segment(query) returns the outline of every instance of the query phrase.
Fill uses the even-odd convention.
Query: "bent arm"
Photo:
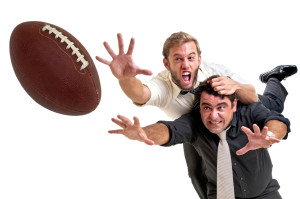
[[[222,77],[218,77],[211,80],[211,85],[214,89],[216,91],[220,94],[225,95],[230,95],[234,93],[235,92],[236,93],[239,100],[244,104],[250,104],[258,101],[258,96],[254,87],[250,84],[243,84],[226,76],[220,76]]]
[[[265,127],[261,130],[260,129],[255,123],[253,126],[253,132],[248,128],[243,126],[242,129],[246,134],[248,138],[249,142],[242,148],[235,153],[238,155],[243,155],[249,151],[251,150],[255,150],[261,148],[267,148],[271,146],[271,145],[275,143],[279,143],[282,138],[284,138],[287,132],[287,125],[284,123],[280,121],[276,120],[271,120],[266,123]],[[270,137],[267,135],[267,131],[272,131],[275,135],[275,137]]]
[[[254,87],[250,84],[242,84],[237,82],[238,86],[239,85],[237,90],[236,91],[237,96],[240,101],[245,104],[250,104],[258,101],[258,96]]]
[[[261,102],[257,102],[247,106],[244,106],[244,110],[242,107],[240,111],[246,111],[245,107],[248,107],[251,114],[251,118],[250,123],[244,123],[249,127],[243,126],[242,129],[247,135],[249,141],[246,146],[236,152],[238,156],[239,155],[243,155],[250,150],[255,150],[259,148],[266,148],[270,147],[273,143],[279,143],[281,139],[287,139],[287,133],[290,132],[290,124],[289,120],[279,113],[270,110],[263,106]],[[275,134],[275,137],[268,136],[268,130]],[[251,122],[253,125],[253,130],[250,129]]]

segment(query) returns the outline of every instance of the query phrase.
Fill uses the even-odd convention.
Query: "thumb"
[[[134,125],[140,126],[140,122],[138,118],[139,117],[134,116],[133,118],[134,122]]]
[[[150,75],[152,75],[152,71],[145,69],[138,69],[137,72],[137,74]]]
[[[96,56],[96,59],[100,62],[106,65],[110,65],[111,62],[98,56]]]
[[[236,150],[236,155],[240,155],[238,156],[246,154],[249,150],[250,150],[248,146],[247,145],[241,149],[237,151]]]
[[[139,135],[142,139],[145,144],[150,145],[154,145],[155,144],[153,140],[147,139],[149,138],[145,135],[141,133],[139,133]]]

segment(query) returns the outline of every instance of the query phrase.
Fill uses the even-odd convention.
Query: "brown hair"
[[[199,44],[196,38],[191,35],[184,32],[176,32],[178,33],[174,33],[169,37],[166,40],[163,47],[163,51],[162,53],[164,57],[164,58],[168,60],[168,57],[171,46],[172,47],[175,45],[181,45],[187,42],[193,41],[195,43],[197,50],[198,56],[202,55],[201,54],[201,52]]]

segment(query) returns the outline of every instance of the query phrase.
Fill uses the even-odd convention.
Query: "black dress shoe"
[[[265,83],[271,78],[275,78],[281,81],[286,78],[295,74],[296,72],[297,74],[297,66],[295,65],[280,65],[276,67],[273,70],[260,74],[259,78],[261,81],[261,82]]]

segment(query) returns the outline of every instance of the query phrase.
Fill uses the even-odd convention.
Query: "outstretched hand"
[[[122,36],[120,33],[117,35],[118,39],[119,53],[117,56],[106,41],[103,43],[105,48],[112,58],[112,61],[109,61],[98,56],[96,56],[96,59],[100,62],[109,66],[114,76],[119,80],[121,80],[129,78],[134,77],[139,74],[148,75],[152,75],[152,73],[150,70],[144,69],[139,68],[134,62],[132,57],[134,46],[135,41],[134,38],[131,38],[128,50],[126,54],[124,52],[124,46]]]
[[[270,147],[273,143],[278,143],[281,141],[278,139],[267,136],[268,127],[265,126],[262,130],[261,132],[260,129],[256,124],[253,124],[254,134],[249,128],[245,127],[242,127],[242,129],[246,134],[248,138],[249,142],[246,145],[246,146],[236,152],[237,155],[243,155],[249,151],[251,150],[255,150],[261,148],[266,148]]]
[[[149,139],[148,138],[144,130],[140,127],[140,123],[138,118],[137,117],[133,117],[134,123],[133,123],[127,118],[121,115],[117,115],[118,119],[112,118],[112,121],[121,127],[122,129],[108,131],[109,133],[114,134],[121,134],[128,138],[128,139],[140,141],[145,143],[146,144],[150,145],[154,145],[154,141],[153,141]]]

